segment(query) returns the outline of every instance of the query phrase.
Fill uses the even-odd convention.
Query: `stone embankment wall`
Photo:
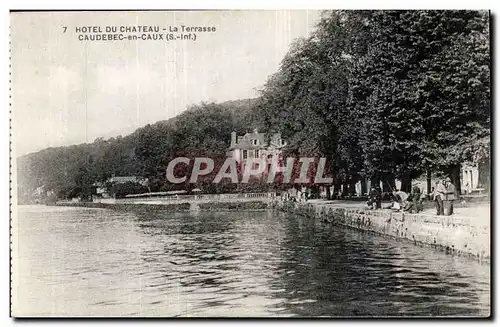
[[[236,211],[263,210],[269,208],[269,201],[266,201],[257,199],[256,200],[241,202],[204,202],[200,203],[194,202],[185,202],[160,204],[144,202],[145,203],[132,203],[128,202],[124,203],[117,202],[113,203],[85,202],[59,202],[54,205],[58,206],[77,207],[98,208],[128,211],[157,211],[174,212],[197,211]]]
[[[345,208],[328,205],[286,202],[277,205],[281,210],[315,218],[327,223],[343,226],[361,231],[375,233],[380,235],[414,243],[415,245],[428,246],[440,249],[450,254],[468,256],[484,262],[490,262],[490,225],[474,224],[474,220],[467,217],[454,216],[438,216],[426,214],[412,214],[401,212],[394,212],[390,210],[373,210],[358,208]]]

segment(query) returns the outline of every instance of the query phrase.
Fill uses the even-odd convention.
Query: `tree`
[[[256,99],[247,99],[218,104],[212,103],[193,106],[181,114],[169,120],[147,125],[124,137],[118,136],[106,140],[99,138],[92,143],[46,149],[17,158],[18,176],[18,194],[27,202],[36,188],[43,186],[48,190],[52,190],[61,198],[79,196],[88,197],[92,190],[92,185],[97,182],[104,183],[112,176],[138,176],[148,178],[150,191],[158,191],[166,186],[166,169],[170,160],[181,155],[191,157],[200,156],[209,157],[215,160],[225,159],[230,140],[231,131],[241,132],[258,124],[254,110]],[[192,185],[183,185],[184,188]]]
[[[392,173],[403,180],[403,188],[407,188],[407,180],[417,176],[427,169],[441,170],[451,175],[459,193],[460,189],[460,163],[471,159],[471,154],[467,149],[479,138],[489,135],[489,59],[487,14],[475,11],[381,11],[372,13],[369,21],[371,36],[367,52],[356,69],[353,86],[354,98],[359,108],[365,108],[362,120],[366,122],[362,135],[362,144],[366,164],[371,172]]]
[[[260,108],[268,130],[280,131],[288,143],[287,147],[288,155],[299,156],[318,156],[327,158],[328,168],[338,185],[344,182],[354,183],[359,179],[360,161],[356,157],[360,154],[357,150],[357,131],[352,128],[348,104],[351,58],[348,51],[353,47],[346,33],[353,28],[347,22],[348,15],[342,12],[325,13],[316,32],[306,39],[300,39],[293,44],[283,60],[277,73],[270,77],[262,90]]]
[[[435,51],[429,56],[420,61],[419,66],[426,73],[421,75],[418,81],[420,102],[424,106],[426,135],[425,142],[425,156],[430,166],[442,171],[449,175],[460,193],[460,167],[462,163],[474,161],[474,150],[478,141],[490,137],[490,101],[489,32],[488,16],[487,12],[467,11],[455,11],[449,12],[431,11],[422,13],[421,20],[433,25],[434,29],[428,29],[426,38],[435,40],[433,44]]]
[[[18,158],[19,194],[28,194],[43,185],[59,194],[67,194],[76,189],[83,192],[91,180],[103,182],[113,175],[136,175],[149,178],[151,191],[175,187],[167,183],[165,174],[168,163],[174,158],[204,156],[223,161],[229,146],[231,132],[243,133],[255,127],[263,127],[268,133],[279,132],[288,142],[284,156],[327,157],[328,171],[333,178],[336,193],[343,184],[344,190],[353,189],[354,183],[369,178],[375,183],[382,180],[386,189],[395,187],[394,178],[401,178],[403,189],[408,191],[412,180],[424,173],[443,172],[451,177],[460,192],[460,165],[465,162],[477,163],[489,171],[490,106],[489,17],[487,12],[471,11],[432,11],[325,11],[309,38],[297,39],[284,57],[277,72],[269,77],[258,99],[247,99],[218,104],[204,103],[191,107],[176,117],[140,128],[130,135],[107,140],[97,139],[94,143],[47,149]],[[480,179],[482,184],[489,185],[489,175],[482,173]],[[213,188],[219,191],[231,189],[223,185]]]

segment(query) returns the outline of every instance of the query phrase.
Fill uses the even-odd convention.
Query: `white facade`
[[[479,175],[479,171],[477,166],[470,166],[464,165],[461,170],[461,184],[462,190],[471,192],[470,191],[477,188],[478,186]]]
[[[281,155],[283,149],[286,144],[279,133],[272,135],[267,141],[265,133],[259,133],[256,129],[251,133],[247,133],[242,136],[237,136],[235,132],[232,133],[231,138],[231,145],[227,155],[233,158],[239,163],[244,163],[244,160],[254,158],[265,159],[268,164],[271,163],[273,158]]]

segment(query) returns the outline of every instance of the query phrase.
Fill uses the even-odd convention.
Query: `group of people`
[[[392,192],[392,198],[391,205],[387,208],[396,211],[400,211],[400,210],[411,213],[417,213],[423,211],[423,201],[425,198],[425,194],[421,190],[418,184],[412,188],[412,191],[409,195],[405,192],[400,190],[396,190]]]
[[[452,182],[450,178],[446,178],[445,180],[441,181],[437,181],[433,189],[432,193],[433,201],[434,199],[437,215],[453,215],[453,202],[455,199],[455,187]]]
[[[424,197],[418,185],[413,187],[411,194],[409,194],[400,190],[395,190],[390,194],[391,198],[391,204],[384,209],[390,209],[396,211],[420,212],[423,208],[422,201]],[[368,199],[367,204],[370,209],[382,209],[382,193],[380,189],[373,187],[370,191],[368,195]]]
[[[287,191],[282,193],[281,196],[281,200],[287,201],[298,202],[305,202],[310,198],[310,194],[307,193],[300,190],[297,190],[293,189],[293,192]]]
[[[390,209],[396,211],[405,211],[411,213],[417,213],[423,211],[423,200],[427,198],[427,196],[417,184],[412,188],[412,192],[409,194],[400,190],[394,190],[391,194],[391,204],[383,209]],[[434,201],[437,215],[449,215],[453,214],[453,202],[455,199],[455,187],[449,178],[444,179],[446,180],[436,182],[435,186],[431,192],[429,200]],[[381,189],[372,187],[368,195],[367,206],[371,209],[382,209],[382,194]]]

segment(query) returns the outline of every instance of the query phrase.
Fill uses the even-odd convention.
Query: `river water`
[[[17,316],[198,316],[277,317],[300,316],[488,316],[490,311],[490,266],[467,259],[449,256],[434,250],[328,225],[301,217],[268,211],[207,213],[121,212],[103,209],[32,206],[21,206],[13,232],[13,314]]]

